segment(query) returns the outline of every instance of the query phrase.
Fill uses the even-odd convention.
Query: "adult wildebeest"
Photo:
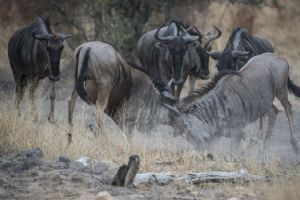
[[[159,121],[161,123],[167,110],[160,104],[159,95],[148,76],[141,72],[129,66],[128,65],[114,48],[108,44],[100,42],[89,42],[83,44],[76,48],[75,52],[76,66],[74,88],[68,102],[69,110],[69,123],[72,125],[73,112],[78,94],[86,103],[91,104],[98,105],[101,111],[103,111],[116,121],[120,125],[124,124],[129,127],[130,131],[138,122],[141,127],[136,127],[138,128],[149,129]]]
[[[200,32],[195,34],[190,34],[192,27],[186,28],[181,22],[173,20],[166,26],[155,29],[144,34],[139,40],[137,46],[137,55],[139,62],[143,70],[150,78],[157,89],[159,90],[163,97],[167,97],[169,99],[174,99],[174,95],[178,98],[184,83],[189,73],[193,72],[203,79],[207,79],[209,75],[208,65],[201,66],[202,63],[196,48],[195,48],[201,41],[202,36]],[[171,90],[169,85],[173,86],[172,91],[173,95],[170,94]],[[175,86],[179,87],[175,93]]]
[[[213,58],[218,60],[216,67],[217,67],[218,71],[227,70],[239,70],[251,57],[262,54],[268,52],[274,52],[271,42],[261,36],[257,35],[251,35],[245,28],[239,27],[232,31],[231,35],[223,51],[222,52],[218,51],[207,51],[206,48],[210,43],[218,37],[212,35],[207,43],[205,47],[205,52]]]
[[[295,153],[299,155],[299,150],[297,142],[294,135],[294,129],[292,113],[292,107],[288,99],[288,90],[298,97],[300,97],[300,88],[293,83],[289,77],[289,65],[285,60],[272,53],[267,53],[253,57],[239,72],[230,73],[219,78],[218,82],[209,89],[211,89],[204,97],[202,92],[196,93],[182,100],[181,111],[191,113],[188,115],[196,116],[199,121],[197,124],[190,124],[191,127],[197,125],[208,135],[202,142],[205,144],[211,144],[222,136],[231,135],[234,149],[237,149],[242,136],[241,129],[251,122],[252,122],[264,115],[268,117],[268,127],[267,132],[264,138],[264,146],[266,146],[266,141],[270,138],[278,110],[272,103],[275,97],[280,101],[285,110],[288,120],[290,131],[290,141]]]
[[[8,54],[12,71],[16,84],[16,106],[19,108],[20,101],[23,96],[25,87],[30,83],[30,95],[33,102],[34,100],[34,93],[38,85],[40,79],[44,79],[47,75],[51,82],[50,99],[51,108],[50,109],[50,113],[48,119],[50,122],[54,122],[54,111],[55,89],[55,82],[60,80],[60,59],[64,46],[63,44],[64,40],[71,36],[60,33],[56,34],[51,31],[49,19],[44,17],[38,17],[33,23],[18,30],[14,34],[10,39],[8,45]]]

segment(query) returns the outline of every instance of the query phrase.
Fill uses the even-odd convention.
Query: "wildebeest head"
[[[159,42],[157,46],[160,47],[167,47],[168,50],[171,57],[172,73],[172,83],[176,84],[177,85],[182,83],[183,81],[183,59],[186,53],[188,48],[193,45],[197,45],[198,43],[197,42],[200,36],[196,36],[188,34],[188,32],[193,27],[191,27],[187,29],[182,28],[183,31],[181,32],[176,29],[174,30],[172,35],[166,36],[160,36],[159,34],[162,27],[159,27],[155,33],[155,37]]]
[[[238,50],[234,50],[233,45],[233,41],[230,39],[222,53],[222,51],[210,51],[208,50],[208,46],[211,42],[219,37],[220,31],[218,28],[214,27],[217,33],[208,37],[208,41],[204,48],[205,52],[209,55],[214,59],[218,60],[216,66],[218,70],[218,71],[229,70],[237,70],[237,66],[240,66],[242,62],[243,63],[249,59],[249,56],[250,52],[248,51]]]
[[[49,72],[48,76],[51,81],[56,81],[60,80],[60,62],[61,54],[63,50],[64,46],[64,40],[72,36],[70,35],[66,35],[62,33],[54,34],[46,33],[48,34],[39,34],[33,33],[32,36],[36,39],[45,44],[45,46],[47,53],[49,61],[50,61]]]

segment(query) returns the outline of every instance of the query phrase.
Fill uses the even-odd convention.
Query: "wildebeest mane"
[[[223,70],[225,71],[221,71],[216,74],[215,75],[211,80],[199,89],[193,91],[192,94],[191,94],[186,97],[182,99],[179,110],[183,112],[186,111],[190,107],[195,100],[209,93],[217,84],[222,78],[228,75],[239,75],[241,74],[237,71],[231,70]]]
[[[36,34],[41,33],[48,33],[52,34],[54,32],[52,32],[49,18],[47,17],[45,17],[41,16],[37,18],[33,23],[33,24],[29,25],[31,26],[32,33],[38,33]]]
[[[227,43],[224,52],[233,50],[233,44],[237,34],[240,34],[240,41],[242,45],[240,45],[238,46],[245,48],[243,49],[234,49],[237,50],[242,50],[249,51],[252,55],[252,56],[260,54],[266,52],[265,46],[260,40],[256,40],[254,36],[250,34],[247,30],[242,27],[237,27],[237,28],[233,30],[231,35]]]

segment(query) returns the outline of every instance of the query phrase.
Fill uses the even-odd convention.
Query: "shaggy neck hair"
[[[210,82],[206,83],[204,86],[199,89],[193,91],[192,94],[191,94],[186,97],[182,99],[180,106],[180,110],[185,110],[184,108],[188,106],[198,99],[209,93],[210,91],[214,89],[218,82],[224,77],[228,75],[240,75],[240,74],[238,71],[226,70],[220,72],[219,72],[216,74],[215,75]]]

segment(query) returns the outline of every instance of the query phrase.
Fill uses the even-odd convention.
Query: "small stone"
[[[92,160],[88,157],[82,156],[84,157],[80,157],[77,161],[81,163],[85,166],[89,166],[89,168],[92,164]]]
[[[69,164],[70,163],[70,159],[68,157],[64,156],[59,156],[58,161],[61,162],[66,163],[64,164]]]
[[[90,168],[88,167],[87,167],[80,162],[76,161],[71,161],[69,165],[69,168],[72,170],[80,171],[84,171]]]
[[[236,197],[233,197],[228,199],[226,200],[240,200],[240,199]]]
[[[94,174],[98,175],[103,173],[109,170],[109,167],[107,163],[105,162],[99,162],[94,165],[94,169],[93,170]]]
[[[23,151],[19,154],[22,156],[23,158],[23,156],[27,158],[43,158],[43,153],[41,149],[39,148],[35,148],[37,149],[32,149]]]
[[[100,192],[96,195],[96,199],[94,200],[114,200],[112,196],[111,196],[109,192],[106,191],[102,191]]]

